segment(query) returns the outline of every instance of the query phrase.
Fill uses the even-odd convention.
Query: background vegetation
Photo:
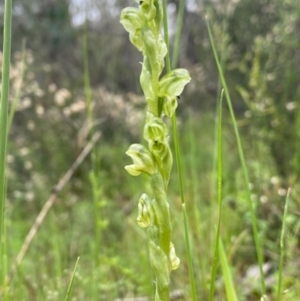
[[[7,258],[2,259],[0,292],[5,300],[62,300],[65,296],[76,260],[80,256],[70,300],[106,300],[152,295],[151,271],[145,246],[146,237],[136,224],[138,198],[143,191],[143,179],[132,179],[122,167],[128,163],[125,152],[129,144],[140,141],[144,108],[144,103],[138,81],[140,72],[139,55],[128,41],[128,36],[119,23],[120,10],[126,6],[134,5],[134,1],[87,1],[15,0],[13,4],[12,62],[11,69],[11,101],[19,99],[9,134],[8,157],[8,187],[6,209],[6,240]],[[198,300],[208,300],[210,273],[217,216],[215,142],[216,101],[220,90],[219,78],[205,23],[205,15],[209,16],[218,52],[221,58],[241,134],[250,181],[251,196],[258,221],[259,238],[262,243],[267,290],[270,300],[275,300],[280,249],[279,244],[283,213],[288,188],[292,188],[286,222],[284,275],[282,300],[299,300],[300,292],[299,230],[300,160],[300,38],[300,8],[298,0],[253,0],[195,1],[186,1],[184,22],[178,65],[190,71],[192,79],[179,102],[179,134],[184,181]],[[257,262],[250,217],[235,138],[228,110],[223,106],[223,205],[221,232],[239,300],[258,300],[260,291]],[[173,239],[181,264],[180,269],[172,274],[172,290],[179,290],[180,300],[190,300],[188,273],[177,176],[174,168],[170,183],[169,198],[173,219]],[[57,194],[57,199],[46,216],[20,264],[11,270],[9,290],[5,290],[6,264],[9,273],[23,244],[27,234],[51,193]],[[91,153],[78,168],[62,190],[54,189],[59,180],[69,169],[94,134],[100,132],[101,136]],[[168,1],[172,50],[179,1]],[[224,279],[218,273],[215,300],[225,300]],[[3,4],[0,4],[1,27],[3,23]]]

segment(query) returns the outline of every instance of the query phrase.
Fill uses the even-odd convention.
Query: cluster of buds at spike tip
[[[150,260],[156,277],[156,300],[169,300],[169,275],[170,271],[178,268],[180,261],[176,255],[174,245],[170,242],[171,232],[171,226],[168,203],[166,193],[173,161],[169,143],[168,129],[167,124],[163,121],[164,116],[172,117],[177,107],[179,97],[185,86],[191,79],[187,69],[175,69],[161,77],[164,67],[164,61],[168,51],[166,44],[161,34],[161,29],[163,13],[161,0],[145,0],[137,1],[140,7],[127,7],[121,11],[120,22],[129,34],[130,41],[143,55],[141,66],[140,84],[144,94],[147,107],[147,114],[143,134],[147,147],[140,144],[134,144],[130,146],[126,154],[132,158],[133,164],[125,166],[129,174],[136,176],[143,174],[149,175],[154,195],[153,199],[143,193],[139,200],[137,222],[140,227],[147,228]]]
[[[164,59],[168,50],[165,42],[160,32],[162,17],[162,10],[160,0],[146,0],[140,2],[139,8],[129,7],[122,10],[121,14],[120,21],[125,29],[129,34],[130,40],[137,49],[142,52],[144,58],[142,64],[142,71],[140,77],[140,83],[144,93],[148,106],[148,110],[156,116],[160,117],[164,114],[171,118],[177,106],[177,97],[181,94],[184,87],[190,80],[189,72],[184,69],[175,69],[160,79],[164,66]]]

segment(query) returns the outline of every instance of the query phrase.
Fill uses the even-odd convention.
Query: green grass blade
[[[217,162],[218,170],[217,175],[218,173],[217,180],[218,202],[218,217],[216,235],[215,243],[214,248],[213,262],[211,271],[210,290],[209,301],[213,301],[215,286],[215,282],[217,270],[218,256],[219,243],[220,233],[221,220],[222,206],[222,176],[223,172],[222,168],[223,164],[222,151],[222,107],[224,90],[222,90],[220,100],[218,114],[218,118],[217,149]]]
[[[243,151],[242,144],[240,137],[236,119],[235,117],[229,92],[222,68],[215,47],[215,45],[210,26],[208,20],[206,20],[207,27],[211,45],[215,59],[219,74],[222,85],[224,89],[225,94],[235,134],[237,143],[239,156],[241,163],[247,196],[247,200],[250,210],[252,227],[255,244],[258,262],[260,273],[261,287],[262,295],[265,295],[266,290],[263,269],[263,259],[262,252],[258,235],[257,225],[257,221],[253,204],[251,198],[251,193],[249,187],[249,179]]]
[[[225,284],[227,300],[230,301],[238,301],[237,295],[235,289],[233,282],[229,264],[228,261],[224,248],[223,243],[221,238],[220,236],[219,244],[219,248],[220,258],[223,276]]]
[[[286,199],[284,210],[282,225],[282,228],[280,240],[280,255],[279,270],[278,274],[277,291],[277,300],[279,301],[281,300],[282,288],[282,283],[283,265],[285,252],[284,239],[286,223],[286,219],[287,215],[289,201],[290,189],[289,189],[287,194]]]
[[[184,15],[184,11],[186,0],[180,0],[179,5],[177,20],[176,25],[176,30],[173,48],[172,59],[172,68],[176,68],[177,64],[178,64],[179,55],[180,43],[181,38],[182,30]]]
[[[171,70],[171,67],[169,49],[169,39],[168,26],[167,9],[167,0],[163,0],[162,2],[163,6],[163,22],[164,38],[167,48],[168,51],[166,57],[166,64],[167,72],[168,74]]]
[[[87,30],[88,26],[87,20],[85,23],[85,27],[83,39],[83,53],[84,73],[84,81],[85,93],[86,101],[87,113],[87,117],[89,124],[89,129],[92,129],[93,123],[92,99],[91,94],[91,88],[90,81],[89,68],[88,61],[89,63],[88,52],[88,34]],[[93,134],[92,132],[91,135]]]
[[[194,273],[190,243],[188,229],[187,216],[185,203],[183,189],[182,171],[181,168],[179,148],[176,117],[175,111],[172,117],[172,123],[174,143],[176,163],[178,174],[179,181],[180,185],[180,190],[182,206],[183,217],[184,225],[185,241],[188,258],[188,263],[189,275],[192,297],[192,301],[196,301],[196,287],[195,282]],[[164,38],[169,51],[169,37],[168,32],[167,9],[167,0],[163,0],[163,16]],[[170,56],[168,51],[166,58],[167,73],[171,71]]]
[[[0,107],[0,258],[2,258],[1,253],[2,236],[4,217],[5,192],[6,182],[5,178],[6,158],[7,139],[8,121],[9,90],[10,68],[11,44],[11,34],[12,12],[12,0],[5,0],[4,25],[4,30],[3,53],[2,80],[2,91]]]
[[[72,275],[67,291],[66,296],[64,300],[65,301],[69,301],[70,295],[71,295],[71,291],[73,286],[75,275],[77,267],[80,257],[78,257],[76,261],[74,269]]]
[[[7,249],[7,219],[6,221],[7,216],[4,214],[3,226],[2,237],[2,246],[1,244],[2,250],[2,259],[1,257],[2,263],[2,274],[3,280],[2,284],[3,298],[4,301],[8,301],[9,300],[8,293],[8,273],[7,275],[8,270],[8,266]]]

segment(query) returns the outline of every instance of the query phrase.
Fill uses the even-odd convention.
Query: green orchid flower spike
[[[142,53],[143,57],[140,79],[140,84],[144,94],[147,110],[143,136],[147,143],[147,147],[140,144],[132,144],[126,153],[133,160],[133,164],[124,167],[133,176],[137,176],[143,173],[149,177],[153,193],[152,198],[143,193],[138,202],[138,213],[137,222],[139,226],[146,229],[148,239],[149,257],[155,277],[154,281],[156,289],[154,297],[155,301],[169,301],[170,272],[179,267],[180,260],[176,255],[175,248],[171,240],[172,231],[167,191],[173,160],[169,144],[168,127],[163,118],[170,117],[174,114],[178,104],[177,99],[182,92],[185,86],[191,79],[187,69],[176,69],[161,77],[165,64],[165,58],[168,50],[165,42],[161,34],[161,28],[163,13],[161,0],[143,0],[138,2],[139,8],[129,7],[122,10],[120,18],[120,22],[128,33],[131,43]]]

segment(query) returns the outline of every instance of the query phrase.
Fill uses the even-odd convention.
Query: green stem
[[[93,113],[92,109],[91,90],[90,79],[88,61],[89,63],[88,56],[88,39],[87,28],[88,24],[86,20],[85,25],[85,27],[83,41],[83,52],[84,72],[84,84],[86,100],[87,108],[87,116],[89,124],[89,129],[91,130],[93,126]],[[93,134],[92,132],[91,135]]]
[[[12,0],[5,0],[4,25],[3,57],[2,76],[2,91],[0,107],[0,247],[2,243],[2,236],[4,216],[4,208],[6,193],[5,185],[6,181],[5,179],[6,157],[7,140],[8,122],[8,114],[9,92],[10,65],[11,47],[11,38]],[[1,246],[0,249],[0,258],[2,258],[1,255]]]
[[[185,204],[183,188],[182,172],[181,168],[179,148],[176,117],[175,111],[172,117],[172,123],[174,142],[176,162],[180,187],[180,191],[182,206],[184,224],[185,242],[188,255],[188,260],[189,276],[193,301],[196,301],[196,287],[195,282],[193,265],[189,239],[188,228],[186,208]],[[170,57],[169,52],[169,37],[168,32],[167,9],[167,1],[163,0],[163,14],[164,36],[165,42],[167,46],[168,52],[166,57],[167,74],[171,71]]]
[[[164,252],[168,259],[169,257],[170,250],[171,234],[171,224],[170,220],[169,207],[166,194],[163,180],[160,174],[158,173],[151,176],[151,183],[155,197],[154,204],[155,211],[158,222],[160,247]]]

